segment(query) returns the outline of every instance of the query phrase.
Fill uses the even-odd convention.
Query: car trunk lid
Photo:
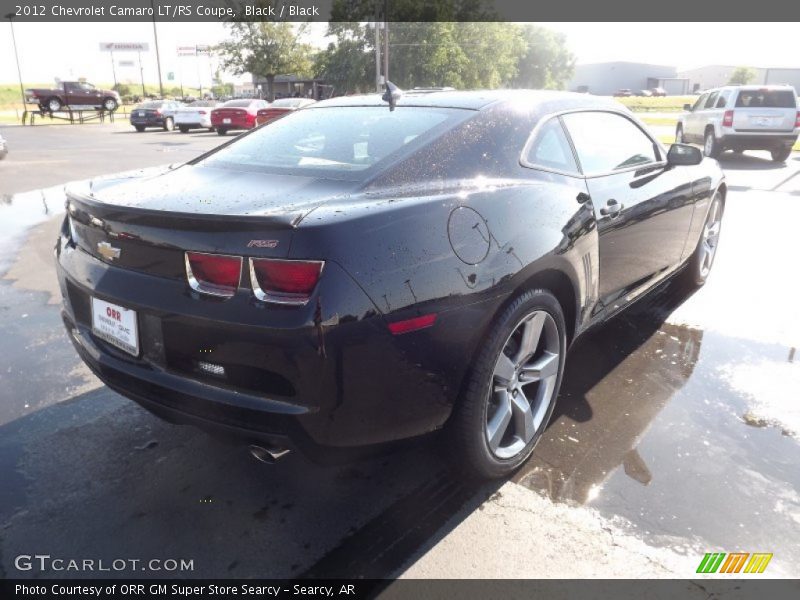
[[[145,176],[122,181],[108,180],[68,189],[70,212],[78,245],[88,253],[112,265],[170,278],[185,278],[184,254],[186,250],[242,256],[287,257],[295,227],[307,214],[326,201],[353,191],[356,183],[325,180],[308,177],[243,172],[190,165],[185,165],[174,170],[154,176]]]

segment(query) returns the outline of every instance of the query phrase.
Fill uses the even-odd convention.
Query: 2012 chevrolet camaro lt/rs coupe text
[[[614,101],[580,94],[520,91],[400,93],[337,98],[308,106],[180,166],[75,185],[67,190],[67,214],[57,246],[58,273],[64,300],[63,320],[82,359],[107,385],[168,420],[241,437],[258,457],[272,461],[293,447],[318,457],[444,429],[449,436],[449,453],[474,473],[491,478],[509,473],[529,455],[553,412],[569,344],[587,328],[615,314],[659,282],[673,275],[689,287],[704,283],[717,248],[726,190],[721,167],[694,147],[675,144],[667,151],[629,112]]]

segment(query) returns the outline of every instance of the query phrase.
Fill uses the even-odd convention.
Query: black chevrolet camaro
[[[67,192],[67,214],[57,246],[58,273],[64,300],[63,320],[81,357],[108,386],[172,422],[190,424],[243,439],[258,458],[271,462],[295,447],[315,457],[446,429],[449,453],[474,473],[489,477],[506,475],[528,457],[553,412],[569,344],[585,330],[617,313],[659,282],[673,276],[689,288],[705,282],[717,248],[726,190],[721,167],[692,146],[672,145],[668,151],[621,104],[589,95],[538,91],[416,92],[346,97],[321,102],[257,129],[183,165],[73,186]]]

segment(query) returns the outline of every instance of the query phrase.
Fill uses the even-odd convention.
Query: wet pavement
[[[606,522],[644,546],[695,556],[713,550],[775,553],[769,572],[797,577],[800,554],[800,356],[795,224],[800,216],[800,155],[777,169],[758,154],[724,158],[730,189],[717,264],[707,286],[687,299],[674,285],[663,286],[624,314],[580,338],[569,354],[565,379],[553,420],[528,463],[508,482],[482,484],[461,480],[449,470],[439,437],[411,442],[390,454],[335,467],[319,467],[294,454],[270,468],[249,458],[241,447],[226,445],[190,428],[167,425],[105,387],[83,369],[62,330],[48,261],[62,200],[59,187],[14,195],[1,204],[0,302],[0,576],[35,577],[37,572],[18,572],[12,564],[16,555],[39,553],[78,558],[193,558],[194,572],[157,572],[157,576],[266,577],[323,576],[388,576],[423,565],[475,515],[505,510],[495,500],[512,484],[518,501],[536,497],[567,511],[590,509],[604,528]],[[482,551],[481,541],[456,547],[459,557]],[[541,576],[547,565],[530,565],[530,576]],[[8,176],[0,164],[0,188],[7,188]],[[125,571],[117,574],[153,576],[153,572]],[[134,157],[125,168],[141,167]]]

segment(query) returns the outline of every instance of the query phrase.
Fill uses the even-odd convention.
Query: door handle
[[[606,204],[606,206],[600,209],[600,214],[604,216],[608,216],[613,218],[619,214],[623,208],[623,205],[618,203],[615,199],[609,199]]]

